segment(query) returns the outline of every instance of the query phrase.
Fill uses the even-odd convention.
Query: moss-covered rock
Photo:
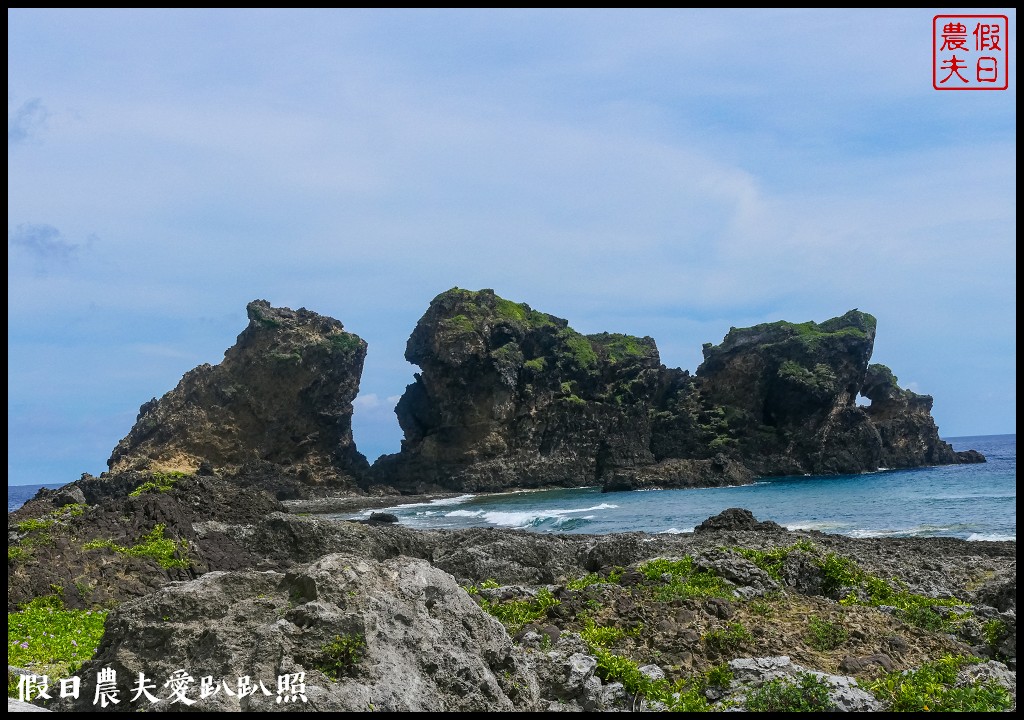
[[[412,492],[438,488],[472,490],[603,483],[606,489],[736,484],[760,475],[853,473],[877,469],[963,461],[940,441],[930,415],[931,399],[900,389],[891,373],[868,369],[876,330],[876,318],[857,309],[823,322],[776,322],[731,329],[720,345],[704,345],[704,361],[695,374],[662,366],[654,340],[615,333],[583,335],[570,328],[566,320],[496,296],[492,290],[470,291],[455,288],[436,297],[410,337],[406,358],[423,368],[398,404],[397,412],[406,437],[401,454],[383,459],[375,468],[376,480]],[[855,403],[861,392],[877,401],[866,410]]]
[[[306,488],[315,485],[352,488],[368,468],[365,458],[356,450],[351,431],[352,402],[357,393],[367,344],[356,335],[345,331],[341,322],[304,309],[275,308],[262,299],[247,305],[249,323],[219,365],[204,364],[186,373],[175,389],[142,405],[135,426],[115,448],[107,464],[114,473],[130,470],[194,472],[204,465],[228,474],[241,473],[285,497],[303,495]]]
[[[647,402],[656,386],[661,362],[653,339],[614,334],[584,336],[571,328],[566,320],[499,297],[491,290],[470,291],[456,288],[436,296],[408,340],[406,359],[422,367],[395,409],[405,435],[402,453],[382,459],[374,468],[378,479],[410,491],[437,486],[462,490],[500,490],[512,487],[577,486],[596,483],[613,467],[651,464]]]

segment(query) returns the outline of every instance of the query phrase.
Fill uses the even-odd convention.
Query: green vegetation
[[[897,608],[897,616],[908,623],[921,628],[934,631],[944,630],[953,631],[970,613],[949,612],[943,616],[933,608],[964,606],[964,602],[955,598],[932,598],[907,591],[905,585],[895,578],[890,582],[864,572],[853,560],[830,553],[820,562],[825,578],[825,591],[831,592],[845,588],[853,588],[839,603],[845,605],[889,606]]]
[[[955,686],[959,670],[969,664],[981,661],[975,658],[947,655],[934,662],[924,664],[919,669],[902,673],[891,673],[869,685],[870,689],[879,700],[889,703],[891,711],[906,712],[932,711],[937,712],[987,712],[1008,710],[1014,702],[1006,690],[993,681],[960,687]]]
[[[558,336],[563,342],[570,355],[578,367],[586,371],[595,370],[598,364],[598,358],[589,340],[586,337],[567,327],[558,332]]]
[[[553,327],[555,324],[552,317],[545,313],[534,310],[524,303],[517,303],[496,296],[495,310],[498,315],[506,319],[525,326],[526,328]]]
[[[792,360],[786,360],[780,365],[777,373],[780,378],[814,393],[825,394],[836,392],[837,386],[837,377],[829,366],[821,363],[816,364],[813,369],[808,369],[799,363]]]
[[[820,677],[808,672],[801,672],[792,680],[780,678],[768,682],[748,694],[745,703],[745,709],[754,712],[816,712],[832,711],[836,708],[829,697],[828,686]]]
[[[273,352],[269,353],[269,357],[274,360],[281,363],[300,364],[302,360],[301,354],[297,351],[289,353]]]
[[[904,585],[894,578],[891,582],[865,572],[852,559],[829,552],[821,558],[819,549],[809,540],[803,539],[790,546],[770,549],[765,551],[735,547],[731,550],[750,560],[777,580],[781,580],[781,570],[786,559],[790,553],[799,550],[816,556],[816,562],[823,572],[823,591],[830,594],[848,590],[846,597],[839,601],[842,605],[892,606],[898,609],[898,616],[906,622],[925,629],[951,631],[971,613],[946,612],[943,616],[933,608],[963,606],[964,602],[954,598],[932,598],[908,592]]]
[[[608,359],[613,365],[629,358],[644,357],[653,352],[654,348],[653,343],[650,339],[616,333],[600,333],[586,336],[590,343],[603,349]]]
[[[1004,622],[999,619],[993,619],[986,622],[982,627],[982,633],[987,644],[995,653],[1004,636],[1007,634],[1007,628]]]
[[[867,380],[869,384],[877,385],[881,384],[888,385],[898,388],[899,386],[897,377],[889,367],[883,364],[877,363],[873,363],[868,366],[867,371]]]
[[[812,647],[820,651],[828,651],[836,649],[847,642],[849,638],[849,634],[845,627],[838,623],[834,623],[817,617],[810,617],[808,625],[807,642]]]
[[[188,547],[186,540],[175,540],[164,537],[165,524],[157,524],[151,531],[144,535],[139,543],[131,547],[126,547],[115,544],[112,540],[94,540],[86,543],[82,546],[83,550],[103,548],[108,548],[118,553],[132,557],[149,557],[155,559],[162,568],[169,569],[176,568],[185,569],[192,565],[187,553]]]
[[[583,621],[584,626],[580,631],[580,635],[584,641],[590,645],[604,648],[619,643],[625,638],[626,634],[621,628],[597,626],[592,618],[586,617]]]
[[[727,625],[724,629],[709,631],[703,637],[704,644],[710,650],[723,654],[732,653],[740,649],[744,644],[752,641],[753,637],[743,624],[738,621]]]
[[[16,527],[20,532],[29,533],[39,531],[48,528],[54,524],[55,520],[51,518],[46,518],[44,519],[28,519],[17,523]]]
[[[524,367],[525,367],[536,372],[543,372],[546,367],[546,359],[542,357],[538,357],[524,362]]]
[[[464,314],[460,314],[442,321],[446,329],[459,333],[469,334],[475,332],[476,328],[472,320]]]
[[[496,304],[495,309],[497,313],[505,318],[521,322],[525,321],[530,310],[528,306],[524,304],[520,304],[496,296]]]
[[[603,577],[598,573],[590,573],[580,578],[566,582],[566,589],[576,591],[582,590],[592,585],[604,583],[612,584],[616,584],[620,581],[624,571],[623,567],[615,567],[608,573],[607,577]]]
[[[313,664],[328,677],[336,682],[343,677],[352,675],[365,655],[366,647],[365,637],[361,634],[335,635],[333,640],[321,646],[320,652]]]
[[[152,479],[143,483],[129,494],[130,497],[138,497],[145,493],[150,492],[163,493],[172,490],[176,482],[180,479],[189,475],[186,473],[177,471],[165,472],[152,472]]]
[[[65,610],[58,594],[37,598],[23,606],[20,611],[8,614],[8,665],[25,668],[38,675],[49,675],[53,684],[57,679],[71,677],[84,662],[93,656],[103,635],[106,611]],[[13,688],[9,682],[9,696],[19,694],[16,680]]]
[[[503,623],[510,634],[515,634],[527,624],[546,617],[548,609],[561,603],[545,588],[541,588],[534,597],[528,600],[512,600],[504,602],[481,599],[480,604],[483,609]],[[470,594],[474,593],[467,588]]]
[[[335,350],[347,353],[352,353],[356,352],[362,348],[362,341],[357,335],[341,331],[336,334],[328,336],[327,341],[330,347]]]
[[[659,558],[640,564],[637,569],[650,581],[662,583],[651,590],[654,599],[667,602],[695,597],[715,597],[732,598],[732,591],[725,581],[709,570],[695,570],[693,557],[687,556],[678,560]]]
[[[707,684],[710,687],[723,688],[728,688],[732,682],[734,678],[732,671],[727,663],[722,663],[711,668],[706,675],[707,679]]]
[[[756,337],[762,346],[795,340],[812,352],[816,351],[821,342],[848,339],[863,341],[876,329],[877,321],[872,315],[854,310],[840,317],[831,319],[819,324],[812,321],[797,323],[782,321],[761,324],[745,328],[732,327],[720,346],[714,346],[709,343],[704,344],[706,358],[711,354],[716,354],[727,347],[732,347],[742,342],[745,338]]]
[[[705,674],[678,680],[673,683],[663,679],[655,680],[643,673],[637,663],[627,657],[616,654],[598,644],[588,642],[591,653],[597,658],[597,674],[607,682],[621,682],[628,693],[638,695],[648,701],[662,705],[666,711],[681,712],[708,712],[713,709],[706,697],[705,690],[710,687],[725,688],[732,682],[733,676],[727,665],[714,666]]]
[[[792,545],[766,550],[756,550],[736,547],[730,548],[733,552],[749,560],[762,569],[777,582],[782,582],[782,566],[788,556],[797,551],[809,553],[817,553],[817,547],[810,540],[802,539]]]
[[[52,535],[47,531],[55,525],[60,524],[66,524],[70,518],[80,516],[85,512],[86,505],[72,503],[50,511],[46,517],[26,519],[17,523],[14,527],[25,536],[13,541],[14,545],[9,542],[8,551],[9,564],[13,564],[28,558],[36,547],[50,544],[54,542]]]

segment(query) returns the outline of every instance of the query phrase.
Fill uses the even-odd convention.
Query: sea
[[[783,477],[764,479],[751,485],[702,489],[656,490],[604,493],[598,487],[458,496],[328,517],[362,520],[372,512],[395,513],[401,524],[416,528],[512,528],[530,532],[603,534],[632,531],[652,533],[683,533],[724,510],[735,507],[748,509],[760,520],[772,520],[790,529],[811,529],[856,537],[954,537],[970,540],[1016,540],[1016,435],[1012,434],[946,438],[957,450],[975,449],[986,455],[987,463],[879,471],[855,475]],[[24,504],[41,486],[9,486],[9,513]]]
[[[772,520],[790,529],[809,529],[855,537],[954,537],[969,540],[1016,540],[1016,435],[945,438],[958,450],[975,449],[986,455],[987,463],[880,471],[855,475],[782,477],[761,480],[751,485],[719,488],[656,490],[602,493],[599,487],[460,496],[335,516],[347,519],[364,519],[372,512],[392,512],[403,525],[416,528],[513,528],[531,532],[604,534],[631,531],[654,533],[683,533],[728,508],[747,508],[760,520]]]

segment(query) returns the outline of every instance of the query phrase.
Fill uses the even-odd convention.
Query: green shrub
[[[706,674],[706,683],[708,687],[723,688],[728,688],[732,682],[734,678],[732,671],[727,663],[723,663],[712,667]]]
[[[827,651],[835,649],[846,643],[849,638],[849,634],[845,627],[838,623],[834,623],[817,617],[812,617],[809,621],[807,641],[810,646],[820,651]]]
[[[639,565],[638,569],[649,581],[662,583],[653,588],[651,592],[656,600],[667,601],[697,597],[716,597],[731,598],[733,594],[730,586],[722,579],[709,570],[696,570],[691,555],[678,560],[673,560],[666,558],[657,558]]]
[[[33,519],[28,519],[17,523],[16,527],[20,532],[29,533],[43,530],[52,526],[56,521],[51,518]]]
[[[827,593],[834,592],[843,587],[857,586],[865,578],[865,574],[853,560],[833,553],[828,553],[820,564],[824,577],[823,589]]]
[[[989,648],[995,652],[1007,631],[1005,623],[999,619],[993,619],[988,621],[983,625],[982,630],[983,636]]]
[[[187,476],[185,472],[174,471],[165,473],[157,472],[152,472],[152,479],[143,483],[129,494],[130,497],[138,497],[145,493],[152,492],[163,493],[172,490],[176,482],[180,479]]]
[[[753,712],[817,712],[832,711],[836,709],[829,696],[829,689],[826,683],[818,676],[808,672],[799,672],[793,680],[780,678],[767,682],[747,695],[744,708]]]
[[[724,654],[734,652],[753,639],[751,634],[741,622],[728,623],[725,629],[711,631],[705,634],[703,639],[707,649]]]
[[[939,711],[954,712],[982,712],[1005,711],[1013,705],[1013,699],[1007,691],[992,680],[964,687],[954,687],[959,669],[980,659],[947,655],[934,662],[926,663],[916,670],[886,675],[868,686],[878,699],[889,704],[891,710],[903,712]]]
[[[784,562],[791,553],[797,550],[810,553],[816,552],[817,548],[811,540],[801,539],[789,546],[772,548],[768,550],[760,550],[738,547],[728,548],[749,560],[777,581],[781,581],[781,572]]]
[[[589,646],[606,648],[619,642],[625,637],[626,633],[621,628],[607,627],[601,627],[597,626],[592,618],[586,617],[584,620],[584,627],[580,632],[581,637]]]
[[[360,349],[362,344],[360,338],[354,334],[342,331],[336,334],[330,335],[327,339],[329,346],[334,349],[346,353],[351,353]]]
[[[528,600],[513,600],[504,602],[481,599],[481,608],[502,622],[510,634],[518,633],[526,624],[537,621],[545,617],[549,608],[559,605],[560,601],[554,598],[551,592],[544,587],[532,598]]]
[[[320,653],[314,661],[314,665],[330,678],[337,682],[343,677],[352,675],[365,655],[366,647],[365,637],[361,634],[335,635],[333,640],[321,646]]]
[[[178,568],[183,569],[190,567],[191,563],[187,553],[188,547],[186,540],[175,540],[164,537],[165,524],[157,524],[152,530],[144,535],[139,543],[131,547],[120,546],[108,539],[96,539],[83,544],[82,549],[86,550],[102,548],[108,548],[118,553],[133,557],[149,557],[157,560],[160,566],[166,569]],[[176,553],[180,556],[175,558]]]

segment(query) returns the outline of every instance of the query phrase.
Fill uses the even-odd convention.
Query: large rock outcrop
[[[720,345],[704,344],[704,361],[693,378],[678,379],[669,373],[669,390],[656,413],[653,442],[660,456],[681,457],[724,453],[739,460],[758,475],[851,473],[878,469],[882,454],[882,441],[868,414],[855,401],[863,384],[875,336],[876,322],[873,316],[855,310],[822,323],[768,323],[748,328],[732,328]]]
[[[978,453],[956,453],[941,439],[930,413],[932,398],[901,389],[884,366],[869,365],[876,331],[876,318],[857,309],[821,323],[775,322],[731,330],[720,345],[704,345],[704,361],[695,374],[662,366],[653,339],[605,333],[584,336],[571,329],[565,320],[498,297],[492,290],[470,291],[455,288],[436,297],[408,340],[406,358],[422,368],[395,409],[405,435],[401,452],[381,459],[373,468],[374,482],[414,493],[439,488],[463,491],[494,491],[515,487],[603,485],[607,490],[733,485],[766,475],[856,473],[880,469],[984,460]],[[856,404],[859,394],[872,400],[870,408]]]
[[[473,291],[454,289],[437,296],[412,332],[405,357],[422,368],[399,402],[396,411],[405,435],[401,453],[381,459],[374,468],[379,480],[407,490],[443,487],[469,491],[492,491],[518,487],[591,485],[611,468],[651,465],[648,401],[657,385],[661,364],[653,339],[607,333],[585,336],[571,329],[565,320],[501,298],[489,290]]]
[[[896,377],[887,366],[879,364],[873,364],[868,367],[861,393],[872,402],[865,410],[879,433],[882,444],[881,464],[885,467],[907,467],[924,464],[929,465],[951,464],[975,461],[976,451],[967,451],[961,456],[947,443],[939,439],[937,427],[931,415],[933,397],[900,388]]]
[[[249,323],[219,365],[204,364],[186,373],[175,389],[144,404],[131,431],[114,449],[108,463],[112,472],[139,470],[193,472],[204,466],[229,474],[239,473],[290,496],[301,485],[355,486],[354,479],[361,477],[369,465],[356,449],[351,432],[352,402],[357,394],[367,344],[356,335],[345,331],[341,322],[305,309],[274,308],[261,299],[247,305]]]
[[[484,612],[450,576],[424,561],[402,557],[383,562],[342,555],[328,555],[290,572],[212,572],[191,583],[172,584],[147,597],[120,605],[109,620],[103,643],[81,674],[90,679],[99,668],[111,668],[122,681],[121,694],[126,697],[139,672],[160,682],[184,667],[191,677],[179,701],[161,687],[152,691],[162,698],[153,706],[141,699],[143,708],[236,711],[306,710],[313,711],[479,711],[537,709],[538,686],[521,649],[516,647],[499,622]],[[279,691],[278,677],[291,676],[303,689],[302,697]],[[198,681],[205,676],[230,689],[203,697]],[[69,702],[65,709],[93,710],[92,696]],[[247,676],[258,691],[241,698],[237,681]]]

